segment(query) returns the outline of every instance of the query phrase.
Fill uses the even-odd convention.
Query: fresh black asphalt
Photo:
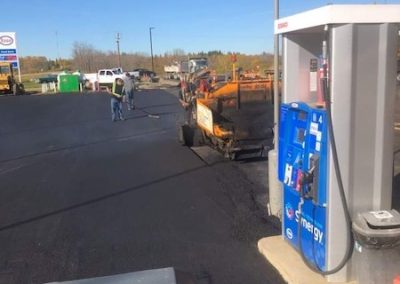
[[[89,94],[0,97],[0,283],[40,283],[102,276],[165,267],[173,267],[201,278],[208,278],[210,283],[283,283],[279,275],[257,250],[257,241],[263,237],[279,234],[279,229],[260,216],[252,194],[256,185],[232,162],[226,160],[209,166],[189,149],[180,145],[177,140],[177,127],[183,114],[175,96],[163,90],[144,90],[136,94],[137,109],[131,112],[125,110],[127,121],[111,122],[110,99],[106,94]]]

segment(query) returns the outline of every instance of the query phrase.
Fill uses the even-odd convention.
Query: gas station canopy
[[[322,27],[328,24],[340,24],[345,23],[347,24],[352,23],[356,24],[369,23],[400,23],[400,5],[330,5],[319,8],[294,15],[293,16],[285,17],[275,21],[275,34],[279,34],[296,31],[304,32],[307,28]]]

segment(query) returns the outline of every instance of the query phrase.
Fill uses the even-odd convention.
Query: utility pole
[[[116,37],[117,48],[118,58],[118,66],[119,68],[121,67],[121,63],[120,48],[120,36],[119,32],[117,32]]]
[[[59,45],[58,35],[58,31],[56,29],[55,34],[56,40],[57,56],[56,61],[61,68],[62,70],[63,66],[61,64],[60,60]]]
[[[57,55],[57,59],[61,58],[60,57],[59,50],[59,44],[58,35],[58,31],[55,31],[56,41]]]
[[[150,39],[151,55],[152,68],[152,72],[154,72],[154,63],[153,54],[152,39],[152,29],[154,29],[154,27],[150,27],[149,29]]]

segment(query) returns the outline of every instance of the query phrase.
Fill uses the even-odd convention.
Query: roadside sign
[[[0,55],[0,61],[15,61],[17,60],[17,56],[14,54],[12,55]]]
[[[9,50],[11,49],[16,51],[16,33],[14,32],[0,32],[0,50]]]
[[[232,53],[230,58],[231,62],[235,63],[236,61],[237,63],[237,55],[234,53]]]
[[[0,53],[1,55],[6,54],[16,54],[16,49],[0,49]]]
[[[11,62],[13,67],[18,68],[19,78],[20,83],[21,81],[21,75],[19,67],[19,61],[17,52],[16,33],[14,32],[0,32],[0,62]]]

